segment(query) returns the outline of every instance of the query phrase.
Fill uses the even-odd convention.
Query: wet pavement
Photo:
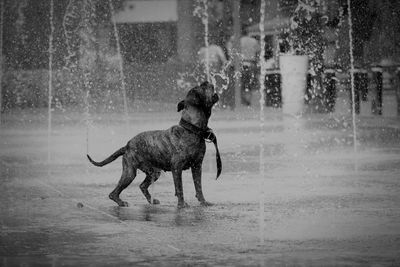
[[[103,159],[120,147],[132,136],[144,130],[168,128],[179,120],[179,113],[159,112],[134,113],[126,124],[120,114],[105,114],[93,116],[88,132],[85,122],[77,112],[55,114],[51,138],[47,140],[46,112],[16,112],[4,115],[0,131],[0,266],[232,266],[400,266],[400,118],[357,117],[357,146],[354,152],[351,117],[323,114],[308,114],[300,118],[285,117],[278,111],[267,109],[265,113],[266,119],[262,134],[257,111],[245,110],[241,112],[215,111],[209,125],[217,135],[223,163],[223,174],[216,181],[215,152],[213,146],[209,144],[203,167],[203,190],[207,200],[215,204],[211,207],[201,207],[194,196],[194,186],[189,172],[184,172],[184,194],[190,208],[177,210],[171,173],[164,173],[150,191],[162,204],[156,206],[148,205],[138,187],[145,176],[141,173],[121,195],[131,206],[119,209],[107,196],[118,180],[121,172],[120,160],[102,168],[90,167],[85,157],[87,149],[94,159]],[[48,142],[51,159],[47,161]]]

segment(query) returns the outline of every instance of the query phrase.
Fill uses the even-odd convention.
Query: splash
[[[259,169],[261,180],[261,190],[259,203],[260,207],[260,213],[259,217],[260,223],[260,244],[264,245],[265,219],[265,213],[264,209],[265,195],[264,187],[265,187],[264,181],[265,177],[264,149],[265,137],[264,131],[265,119],[264,109],[265,103],[265,84],[264,80],[266,75],[266,67],[267,69],[265,58],[265,31],[264,26],[265,20],[265,16],[266,0],[262,0],[260,7],[260,20],[259,24],[260,36],[260,41],[261,51],[259,56],[260,64],[260,73],[259,77],[260,93],[260,115],[259,113],[260,121],[260,140],[259,145],[260,149],[259,156]]]
[[[1,127],[2,119],[2,115],[1,117],[2,111],[2,107],[3,109],[2,103],[3,99],[2,98],[2,88],[3,68],[3,31],[4,13],[4,1],[0,1],[0,7],[1,11],[0,16],[0,125]]]
[[[121,80],[122,94],[123,92],[124,109],[126,122],[128,125],[128,113],[129,113],[127,101],[126,86],[125,81],[125,77],[123,69],[123,62],[120,44],[120,40],[116,23],[115,16],[115,12],[114,7],[111,0],[109,0],[109,6],[111,14],[113,27],[114,35],[116,41],[118,58],[119,68]]]
[[[50,165],[51,159],[50,143],[52,127],[52,105],[53,95],[52,97],[53,89],[53,82],[52,84],[53,76],[53,70],[52,66],[53,60],[53,37],[55,28],[54,25],[54,0],[50,0],[50,25],[49,46],[49,51],[48,49],[49,57],[49,66],[48,95],[48,121],[47,138],[48,154],[47,156],[48,166]]]
[[[22,0],[24,1],[19,1],[15,4],[18,6],[17,9],[18,16],[16,21],[15,22],[15,28],[17,33],[21,38],[21,43],[24,45],[26,45],[27,35],[23,30],[23,26],[26,20],[25,13],[24,15],[24,10],[27,6],[28,4],[28,0]]]
[[[90,114],[90,105],[89,101],[90,97],[90,91],[87,89],[84,98],[84,103],[85,107],[84,116],[84,120],[86,128],[86,154],[89,154],[89,140],[90,130],[92,123],[91,117]],[[84,76],[85,88],[90,88],[89,87],[88,82],[89,80],[87,76],[87,73],[84,73]]]
[[[90,82],[90,70],[94,61],[90,52],[89,51],[93,42],[93,27],[92,22],[95,9],[93,2],[90,0],[80,1],[74,0],[70,0],[63,20],[63,27],[67,45],[68,54],[66,58],[66,67],[77,75],[82,75],[85,92],[83,99],[85,109],[83,118],[86,128],[86,152],[89,153],[89,146],[90,116],[90,89],[92,84]],[[82,69],[79,68],[79,60],[81,60],[83,64]]]
[[[193,11],[193,16],[200,18],[202,23],[204,26],[204,61],[206,61],[202,64],[195,64],[194,71],[187,71],[178,73],[177,85],[180,90],[186,90],[204,81],[204,78],[202,74],[206,74],[205,78],[213,84],[217,93],[220,95],[225,91],[228,90],[229,84],[229,76],[227,72],[227,67],[229,67],[227,64],[218,70],[212,70],[211,65],[212,65],[210,57],[209,46],[210,48],[209,35],[209,27],[210,19],[209,21],[210,2],[207,0],[196,0],[195,2],[196,4]]]
[[[209,42],[208,38],[209,34],[209,26],[208,5],[208,0],[197,0],[197,5],[193,13],[196,16],[200,17],[202,22],[204,26],[204,44],[206,48],[205,50],[206,56],[206,65],[205,63],[207,81],[210,81],[215,85],[215,80],[211,81],[210,76],[210,60],[208,46],[209,48]]]
[[[94,13],[94,6],[91,0],[70,0],[67,7],[66,12],[63,19],[63,26],[64,34],[66,38],[67,49],[68,53],[66,59],[66,64],[68,68],[76,68],[78,64],[80,53],[81,45],[85,40],[87,45],[92,38],[92,29],[91,20]]]
[[[351,87],[352,109],[352,113],[353,135],[354,157],[354,164],[355,171],[358,171],[357,146],[357,132],[355,105],[355,95],[354,74],[354,65],[353,44],[353,29],[352,20],[351,5],[351,1],[347,0],[348,10],[349,35],[349,42],[350,64],[350,75]]]
[[[205,59],[204,68],[205,66],[206,79],[211,82],[214,86],[216,91],[219,95],[222,95],[224,91],[228,90],[229,82],[229,75],[227,74],[228,70],[227,69],[229,66],[226,64],[220,68],[216,69],[211,67],[212,63],[211,64],[210,56],[209,27],[210,20],[209,14],[210,4],[208,0],[196,0],[197,4],[192,14],[200,18],[204,27],[204,39],[205,55]]]

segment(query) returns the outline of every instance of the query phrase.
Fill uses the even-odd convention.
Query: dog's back
[[[204,140],[193,134],[189,133],[179,126],[176,125],[166,130],[145,131],[137,135],[130,140],[127,145],[127,153],[131,153],[127,156],[133,159],[140,170],[143,166],[147,169],[152,166],[165,171],[170,171],[174,163],[183,161],[191,162],[196,161],[199,157],[203,157],[205,152],[205,145]],[[184,164],[184,169],[188,168],[188,164]],[[199,147],[204,149],[199,149]]]

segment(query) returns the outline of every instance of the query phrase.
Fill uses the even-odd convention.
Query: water
[[[89,104],[90,93],[89,89],[87,86],[86,93],[84,99],[85,106],[84,117],[85,124],[86,130],[86,136],[85,140],[86,146],[86,154],[89,154],[89,150],[90,132],[91,123],[90,108],[90,102]],[[86,76],[85,79],[85,83],[88,81]]]
[[[123,69],[123,61],[120,44],[120,40],[116,23],[115,16],[115,11],[112,2],[112,0],[109,0],[109,6],[111,14],[113,27],[114,36],[116,41],[118,58],[119,68],[120,73],[122,90],[123,95],[124,109],[126,122],[128,125],[128,116],[129,112],[128,107],[126,90],[125,77]]]
[[[185,198],[192,207],[181,211],[177,211],[172,178],[169,172],[157,182],[157,197],[162,203],[157,206],[148,205],[138,187],[145,175],[140,174],[122,196],[132,205],[127,208],[118,208],[107,196],[118,180],[121,169],[120,159],[107,167],[93,170],[87,176],[81,150],[71,144],[79,144],[84,136],[85,126],[81,122],[81,114],[68,114],[74,120],[64,128],[60,116],[54,116],[54,131],[64,133],[53,137],[55,141],[52,174],[50,178],[43,175],[42,155],[46,131],[37,131],[41,125],[28,124],[23,128],[10,125],[0,133],[0,169],[3,192],[0,196],[0,223],[6,248],[0,246],[0,260],[4,266],[27,265],[59,255],[57,266],[86,264],[87,258],[101,265],[121,265],[129,259],[138,265],[172,265],[177,264],[221,266],[256,265],[265,259],[266,265],[303,265],[307,266],[338,265],[360,266],[371,265],[390,265],[390,260],[398,259],[399,235],[399,196],[399,141],[387,130],[378,138],[379,127],[364,127],[360,129],[364,149],[358,174],[351,169],[352,147],[334,140],[347,136],[350,141],[351,130],[339,123],[333,128],[327,127],[327,116],[308,115],[310,120],[306,129],[308,149],[298,159],[283,160],[279,153],[286,153],[286,141],[282,139],[283,128],[280,113],[266,113],[264,158],[268,180],[260,176],[258,152],[260,123],[257,117],[248,112],[235,119],[234,114],[228,111],[213,113],[212,119],[216,124],[223,159],[226,167],[220,179],[215,181],[215,172],[204,171],[203,189],[207,199],[216,205],[209,207],[200,207],[196,199],[190,172],[185,172],[183,181]],[[139,129],[134,129],[134,134],[154,125],[163,129],[174,123],[175,110],[157,112],[151,125],[145,112],[131,114]],[[113,150],[109,132],[104,130],[95,135],[101,146],[93,146],[92,153],[105,156]],[[259,215],[260,183],[264,183],[265,197],[265,235],[264,246],[260,246]],[[99,129],[115,129],[117,134],[112,137],[119,144],[125,141],[124,122],[112,123],[104,120],[96,122]],[[315,175],[307,175],[299,163],[312,167]],[[110,121],[117,121],[121,114],[113,113]],[[28,119],[35,117],[25,111]],[[171,246],[181,250],[178,254]],[[399,130],[391,129],[399,136]],[[44,261],[39,265],[49,265]]]
[[[91,66],[89,62],[86,66],[77,66],[81,63],[71,61],[72,58],[76,57],[76,47],[73,47],[77,37],[81,43],[83,38],[78,31],[82,31],[79,26],[83,25],[84,30],[89,40],[93,30],[91,29],[94,17],[94,5],[92,1],[77,2],[73,0],[70,0],[64,18],[63,23],[64,33],[67,39],[68,50],[68,54],[66,59],[68,68],[72,68],[75,70],[74,75],[81,75],[85,90],[83,98],[84,110],[84,116],[83,120],[86,128],[86,135],[85,139],[86,147],[86,153],[89,154],[90,134],[92,123],[90,112],[91,95],[90,90],[94,84],[91,80],[90,70]],[[129,114],[125,77],[123,67],[123,61],[121,52],[120,41],[115,19],[115,11],[111,0],[108,3],[108,4],[111,15],[114,37],[116,41],[118,59],[118,63],[120,76],[124,109],[124,114],[126,125],[128,125],[129,119],[128,114]],[[51,108],[49,105],[49,132],[51,129]],[[88,50],[91,49],[90,45],[86,43],[87,47],[84,48]],[[71,63],[77,64],[73,66]]]
[[[260,164],[259,168],[261,180],[260,190],[261,188],[260,197],[260,203],[259,201],[260,209],[260,244],[264,245],[265,219],[265,213],[264,209],[265,195],[264,187],[265,171],[264,148],[265,138],[264,130],[265,120],[264,110],[265,102],[265,83],[264,81],[266,74],[265,49],[263,49],[265,46],[265,29],[264,31],[265,16],[266,0],[262,0],[260,7],[260,20],[259,24],[260,34],[260,41],[261,51],[259,56],[260,64],[260,74],[259,78],[260,92],[260,111],[259,115],[260,119],[260,142],[259,147],[260,151],[259,156],[259,160]]]
[[[85,127],[85,140],[86,154],[89,154],[89,142],[91,122],[90,109],[90,90],[92,86],[92,83],[90,79],[90,65],[80,66],[80,62],[74,62],[72,58],[76,56],[76,47],[73,46],[75,38],[84,38],[77,34],[80,30],[78,25],[83,25],[86,31],[91,32],[90,25],[94,10],[93,2],[87,1],[77,3],[72,0],[69,3],[66,13],[63,20],[63,25],[64,33],[69,43],[67,41],[68,47],[68,54],[66,59],[67,67],[72,69],[75,75],[80,75],[83,80],[84,90],[83,102],[84,106],[83,119]],[[49,131],[51,131],[51,106],[49,105]],[[53,28],[50,37],[52,38],[54,29]],[[88,172],[88,165],[86,165],[86,172]],[[51,21],[53,21],[53,17],[51,14]],[[50,100],[50,92],[49,95],[49,103],[51,103]],[[91,34],[86,32],[85,34],[89,35]],[[85,49],[90,49],[89,47],[85,47]],[[85,12],[82,16],[81,12]],[[48,69],[52,69],[50,65]],[[50,140],[49,136],[48,140]]]
[[[208,5],[208,1],[206,0],[201,0],[200,2],[202,5],[202,14],[201,19],[204,26],[204,44],[207,49],[206,50],[206,73],[207,81],[210,81],[210,60],[208,46],[209,48],[209,42],[208,38],[209,34],[209,24]],[[215,82],[213,81],[212,82],[215,86]]]
[[[351,87],[352,109],[352,115],[353,137],[354,159],[354,168],[356,172],[358,169],[357,142],[357,127],[356,122],[355,101],[355,96],[354,75],[354,65],[353,44],[353,29],[352,20],[351,5],[351,1],[347,0],[348,10],[349,35],[349,43],[350,65],[350,73]]]
[[[52,105],[53,95],[52,97],[53,89],[53,69],[52,65],[53,61],[53,46],[54,24],[53,18],[54,14],[54,0],[50,0],[50,25],[49,46],[49,70],[48,91],[48,119],[47,140],[47,160],[48,165],[50,165],[51,159],[51,154],[50,149],[51,143],[52,119]]]
[[[208,51],[209,45],[209,38],[208,40],[209,32],[209,24],[208,5],[208,1],[206,0],[197,0],[197,5],[195,9],[194,10],[193,14],[201,19],[202,23],[204,26],[204,47],[207,49],[205,50],[206,56],[205,69],[206,73],[206,77],[207,81],[211,81],[215,86],[215,82],[212,81],[215,80],[211,78],[210,71],[210,66],[209,49]]]
[[[354,104],[352,114],[353,125],[351,129],[343,126],[329,127],[329,123],[316,116],[307,121],[292,117],[282,120],[273,118],[265,108],[264,83],[265,71],[263,50],[261,51],[260,100],[259,117],[243,113],[239,115],[217,110],[211,119],[220,135],[222,155],[226,163],[222,179],[214,181],[214,173],[211,169],[204,171],[204,191],[215,206],[208,208],[199,207],[194,195],[190,174],[185,173],[185,194],[192,207],[178,212],[169,173],[157,183],[159,197],[163,203],[159,206],[148,206],[137,187],[142,177],[138,177],[125,193],[132,206],[124,209],[117,207],[107,199],[107,195],[117,181],[120,170],[119,162],[88,174],[84,173],[86,162],[82,158],[82,151],[75,145],[85,138],[88,153],[91,126],[89,77],[85,75],[84,116],[85,124],[81,124],[81,115],[67,114],[75,120],[66,124],[52,108],[53,97],[53,4],[52,0],[50,14],[48,103],[47,112],[47,133],[43,121],[36,125],[28,122],[38,119],[26,110],[22,128],[14,121],[23,119],[5,113],[8,123],[0,133],[0,170],[3,192],[0,197],[0,225],[7,247],[0,247],[0,261],[5,266],[38,264],[59,266],[68,262],[75,266],[87,262],[103,264],[115,261],[116,266],[125,262],[151,265],[171,263],[176,264],[237,265],[268,263],[279,265],[366,265],[398,262],[399,230],[397,222],[400,215],[397,205],[399,199],[396,188],[399,188],[398,129],[356,126]],[[117,125],[120,114],[113,114],[110,120],[96,121],[100,129],[114,129],[119,134],[110,136],[108,130],[92,136],[100,146],[90,148],[98,155],[107,155],[115,145],[127,141],[122,125]],[[153,127],[166,128],[175,122],[176,111],[171,109],[171,113],[161,112],[153,116],[157,120],[148,123],[149,114],[133,114],[138,127],[131,134]],[[47,136],[48,163],[53,163],[52,177],[45,177],[40,159],[45,153]],[[261,0],[260,16],[261,47],[264,45],[265,0]],[[346,143],[353,137],[356,173],[351,170],[351,148]],[[357,137],[362,143],[363,153],[359,159]],[[354,103],[354,77],[351,71],[352,97]],[[127,99],[124,93],[125,116],[128,114]],[[307,167],[313,168],[314,176],[305,171]],[[354,70],[354,60],[351,54],[351,70]],[[120,56],[120,71],[123,76],[122,60]],[[287,160],[279,154],[292,155]],[[177,254],[173,248],[179,248],[183,253]],[[207,26],[204,40],[207,45]],[[306,147],[301,143],[303,134]],[[114,35],[118,38],[114,22]],[[268,246],[259,248],[258,243]],[[352,36],[351,25],[348,35]]]
[[[68,54],[66,58],[66,65],[68,68],[73,66],[73,60],[76,56],[76,48],[74,42],[75,41],[77,28],[80,23],[80,13],[83,8],[80,3],[78,4],[73,0],[69,0],[67,8],[63,20],[63,28],[64,34],[66,38],[67,50]]]
[[[210,33],[209,25],[210,21],[209,16],[209,11],[210,9],[208,0],[197,0],[192,14],[196,17],[200,18],[204,31],[202,34],[204,42],[202,46],[206,48],[205,51],[205,62],[197,62],[203,64],[196,66],[201,68],[205,75],[205,79],[213,84],[217,93],[221,95],[224,91],[228,89],[229,81],[229,77],[227,73],[226,66],[224,66],[219,70],[211,69],[211,66],[209,50],[210,43],[209,39]],[[204,78],[200,76],[195,72],[185,72],[179,73],[179,77],[177,80],[177,84],[180,89],[185,90],[205,81]],[[193,59],[198,61],[198,58]]]
[[[1,128],[2,120],[2,110],[3,108],[2,103],[3,101],[2,96],[3,88],[2,84],[3,72],[3,32],[4,12],[4,3],[2,0],[0,3],[1,14],[0,12],[0,126]]]

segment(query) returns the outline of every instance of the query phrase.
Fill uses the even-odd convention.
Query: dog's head
[[[178,112],[185,108],[188,104],[195,107],[204,110],[208,118],[211,114],[211,109],[215,103],[219,102],[219,97],[214,90],[214,86],[210,83],[206,81],[200,85],[190,89],[186,96],[185,100],[179,101],[177,108]]]

